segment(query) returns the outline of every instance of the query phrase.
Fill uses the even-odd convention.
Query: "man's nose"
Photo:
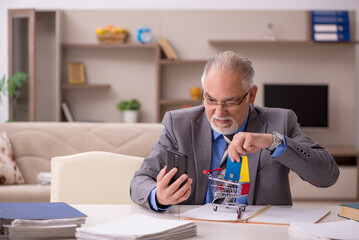
[[[224,116],[225,108],[222,104],[218,105],[216,107],[215,113],[217,117],[222,117]]]

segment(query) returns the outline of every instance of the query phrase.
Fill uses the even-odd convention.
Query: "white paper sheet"
[[[273,206],[263,213],[251,219],[250,221],[255,222],[267,223],[278,224],[303,223],[314,223],[318,221],[328,214],[329,214],[330,210],[325,210],[307,207],[306,208],[286,207]]]
[[[293,232],[301,234],[311,239],[343,239],[350,240],[359,239],[359,222],[352,220],[341,221],[324,223],[310,224],[312,223],[299,223],[291,224],[289,230]]]
[[[251,218],[247,222],[265,223],[276,224],[288,224],[296,222],[314,223],[318,221],[325,216],[331,211],[328,210],[324,210],[312,208],[297,208],[289,206],[280,207],[278,206],[270,206],[270,208],[262,212],[259,211],[267,206],[248,205],[243,213],[240,221],[242,221],[249,217]],[[181,217],[196,219],[215,221],[236,221],[237,214],[235,209],[227,209],[223,207],[219,207],[217,211],[213,211],[212,203],[211,205],[210,203],[197,208],[196,208],[184,213],[180,214]],[[252,217],[253,214],[257,216]],[[258,215],[255,213],[259,212]]]

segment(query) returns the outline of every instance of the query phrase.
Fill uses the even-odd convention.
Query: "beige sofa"
[[[158,138],[163,128],[163,124],[147,124],[143,123],[135,124],[113,123],[78,123],[21,122],[17,123],[6,123],[0,124],[0,132],[4,131],[7,133],[14,151],[14,157],[25,180],[25,184],[11,185],[0,185],[0,202],[46,202],[50,200],[50,186],[42,186],[38,184],[37,174],[41,172],[50,172],[50,161],[52,157],[61,156],[90,151],[104,151],[134,156],[143,157],[148,156],[155,142]]]

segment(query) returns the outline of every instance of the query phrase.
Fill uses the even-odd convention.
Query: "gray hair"
[[[210,70],[223,74],[232,75],[237,73],[241,75],[243,88],[247,91],[254,86],[254,69],[250,60],[241,56],[241,55],[232,51],[226,51],[217,54],[209,59],[204,68],[204,71],[201,80],[203,89],[204,87],[204,82],[207,75]]]

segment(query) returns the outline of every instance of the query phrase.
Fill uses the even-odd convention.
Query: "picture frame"
[[[67,64],[68,70],[68,80],[69,84],[74,85],[81,84],[85,84],[85,78],[84,67],[83,63],[77,62],[71,62]]]

